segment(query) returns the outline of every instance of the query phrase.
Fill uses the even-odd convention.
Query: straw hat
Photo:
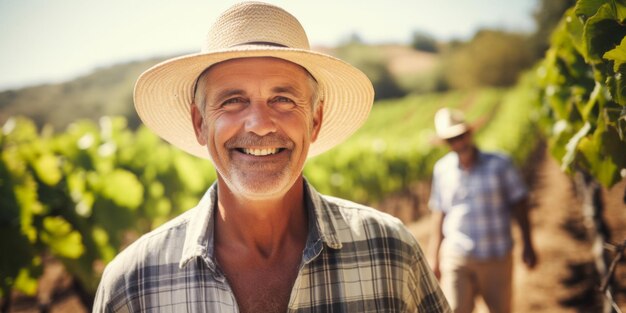
[[[323,121],[317,140],[309,147],[309,157],[319,154],[342,142],[358,129],[366,120],[372,106],[374,94],[372,85],[368,78],[359,70],[347,63],[331,56],[310,50],[308,40],[304,30],[296,18],[281,8],[269,4],[257,2],[246,2],[233,6],[221,15],[209,31],[200,53],[178,57],[160,63],[144,72],[137,80],[134,92],[134,101],[136,110],[143,123],[166,141],[191,154],[204,158],[210,158],[206,147],[197,143],[192,124],[190,110],[192,104],[195,81],[206,68],[225,60],[249,57],[274,57],[290,61],[303,67],[318,81],[320,92],[320,99],[324,100]]]
[[[464,114],[460,111],[447,108],[442,108],[436,112],[435,117],[435,127],[437,135],[442,139],[447,139],[451,138],[456,137],[467,132],[469,129],[468,125],[466,124]]]

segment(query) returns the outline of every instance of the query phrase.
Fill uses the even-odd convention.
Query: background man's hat
[[[198,144],[192,126],[190,110],[192,104],[195,81],[205,69],[217,63],[231,59],[251,57],[273,57],[283,59],[302,66],[319,82],[320,98],[324,103],[322,125],[317,139],[309,148],[309,156],[317,155],[342,142],[358,129],[366,120],[373,102],[374,92],[370,80],[359,70],[347,63],[331,56],[310,50],[308,39],[303,28],[296,18],[281,8],[261,2],[245,2],[234,6],[224,12],[210,29],[200,53],[183,56],[165,61],[149,69],[140,76],[135,85],[134,100],[136,110],[143,123],[161,137],[172,144],[194,155],[204,158],[210,158],[206,147]]]
[[[461,111],[447,108],[442,108],[436,112],[435,117],[435,129],[438,136],[442,139],[447,139],[455,137],[465,133],[470,129],[466,123],[464,115]]]

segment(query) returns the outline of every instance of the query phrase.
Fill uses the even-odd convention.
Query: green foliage
[[[193,157],[163,142],[143,126],[131,132],[124,118],[101,118],[98,124],[88,120],[74,122],[62,133],[54,133],[46,126],[40,132],[31,120],[19,117],[8,120],[0,133],[0,250],[12,252],[0,257],[0,291],[5,297],[12,288],[33,296],[37,291],[37,280],[42,272],[41,255],[50,254],[64,263],[66,269],[88,293],[94,294],[104,265],[135,238],[196,204],[201,195],[216,177],[215,171],[209,161]],[[487,116],[490,122],[478,132],[477,139],[491,148],[503,150],[513,155],[516,160],[524,160],[532,147],[535,138],[532,120],[518,117],[530,115],[527,84],[510,91],[489,89],[431,94],[384,101],[374,107],[366,124],[345,143],[307,162],[305,174],[314,186],[324,193],[366,203],[377,201],[390,194],[407,188],[416,181],[429,179],[434,162],[447,151],[435,142],[432,119],[437,109],[443,106],[462,108],[472,121]]]
[[[530,36],[529,47],[532,51],[533,59],[537,61],[542,59],[550,45],[550,36],[559,22],[565,11],[574,5],[576,1],[574,0],[540,0],[536,9],[533,14],[536,26],[536,31]]]
[[[210,161],[195,158],[162,142],[143,127],[133,133],[128,128],[124,118],[102,118],[98,126],[90,121],[80,121],[69,126],[66,132],[54,135],[45,129],[40,134],[32,121],[22,118],[12,118],[5,124],[0,135],[0,196],[2,207],[0,214],[0,250],[13,252],[0,257],[1,295],[7,295],[11,287],[31,295],[36,292],[37,279],[41,272],[41,255],[48,252],[63,262],[68,270],[90,294],[95,292],[103,264],[109,261],[133,238],[152,229],[170,218],[195,205],[206,187],[216,178]]]
[[[626,52],[626,25],[626,4],[620,1],[604,0],[579,0],[574,7],[566,12],[552,37],[552,44],[538,70],[539,88],[547,133],[549,134],[553,154],[561,163],[563,169],[569,170],[578,169],[587,171],[608,188],[621,179],[620,171],[626,171],[626,91],[624,83]]]
[[[413,33],[411,42],[411,46],[416,50],[427,52],[434,52],[432,53],[438,52],[437,42],[433,37],[426,33],[418,31]]]
[[[486,89],[478,91],[461,91],[442,94],[416,95],[396,100],[383,101],[374,107],[365,125],[346,142],[321,155],[309,160],[305,169],[305,175],[320,192],[364,203],[370,203],[380,200],[387,195],[408,188],[413,182],[426,180],[430,177],[434,163],[447,151],[435,140],[433,118],[436,111],[443,106],[460,108],[467,113],[468,120],[476,121],[486,116],[490,122],[477,133],[477,140],[487,148],[499,150],[511,154],[520,166],[536,146],[538,140],[534,120],[526,117],[532,115],[533,102],[526,94],[533,93],[530,85],[526,84],[514,90],[505,92],[497,89]]]
[[[79,119],[89,119],[96,121],[102,116],[126,116],[130,126],[134,128],[140,124],[132,104],[132,87],[138,75],[146,69],[162,60],[160,59],[153,59],[144,61],[127,63],[99,69],[87,75],[65,83],[40,85],[17,90],[0,91],[0,124],[4,124],[11,116],[27,116],[41,128],[44,124],[53,126],[57,130],[62,130],[71,123]]]
[[[471,41],[449,51],[445,62],[444,75],[448,84],[452,88],[472,88],[484,86],[511,86],[515,84],[520,73],[529,68],[533,62],[531,52],[528,48],[526,36],[520,34],[508,33],[500,31],[483,30],[477,33]]]
[[[397,80],[402,89],[407,91],[407,93],[420,94],[443,92],[449,90],[449,87],[444,77],[440,66],[436,65],[434,68],[426,71],[411,74],[399,75]]]
[[[533,73],[529,72],[522,76],[519,83],[513,88],[507,91],[500,101],[500,105],[499,109],[494,116],[490,118],[491,122],[483,128],[481,135],[478,139],[479,145],[485,149],[503,151],[511,155],[515,163],[521,166],[527,162],[531,153],[536,149],[542,137],[538,135],[537,126],[539,115],[534,105],[538,100],[538,94],[535,90],[534,77]],[[484,117],[494,113],[489,111],[491,108],[486,107],[485,112],[478,115]]]

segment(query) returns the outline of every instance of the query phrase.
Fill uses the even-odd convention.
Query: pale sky
[[[98,67],[158,56],[170,56],[198,52],[203,38],[217,16],[237,1],[233,0],[59,0],[0,0],[0,90],[42,83],[59,82],[86,74]],[[539,0],[264,0],[284,8],[298,18],[306,31],[312,46],[333,46],[356,34],[367,43],[409,43],[412,33],[418,29],[442,40],[471,38],[478,29],[489,27],[517,31],[534,31],[533,13]]]

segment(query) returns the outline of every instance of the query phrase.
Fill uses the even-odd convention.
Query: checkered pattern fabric
[[[416,241],[399,220],[376,210],[347,201],[320,195],[305,182],[307,207],[309,214],[309,234],[296,280],[292,290],[288,308],[288,312],[450,312],[449,307]],[[223,273],[215,261],[213,242],[214,214],[217,192],[214,184],[196,207],[140,238],[121,253],[107,266],[98,289],[93,312],[239,312],[236,299]]]
[[[505,256],[512,248],[511,223],[511,209],[513,205],[527,195],[527,189],[509,158],[500,154],[479,152],[477,162],[470,170],[465,170],[460,167],[458,157],[454,152],[449,153],[437,162],[434,168],[431,193],[429,205],[432,210],[445,212],[445,217],[443,227],[444,240],[442,244],[442,250],[448,253],[482,259]]]

